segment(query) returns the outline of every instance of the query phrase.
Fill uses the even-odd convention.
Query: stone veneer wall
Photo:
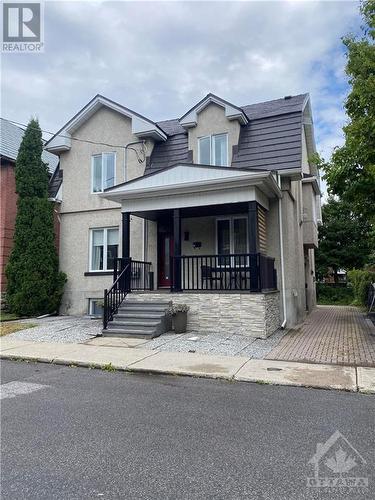
[[[236,293],[231,294],[203,293],[189,293],[185,292],[175,294],[138,292],[127,296],[132,300],[163,301],[172,300],[174,304],[185,303],[189,306],[187,332],[202,334],[240,334],[258,338],[265,338],[272,334],[280,325],[279,292],[273,292],[252,294]]]

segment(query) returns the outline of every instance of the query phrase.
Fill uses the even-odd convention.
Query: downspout
[[[283,232],[282,209],[282,198],[279,198],[278,201],[279,228],[279,234],[280,256],[281,280],[282,297],[283,319],[281,326],[282,329],[284,329],[286,325],[287,321],[286,316],[287,316],[286,311],[286,300],[285,279],[284,256],[284,245]],[[281,191],[281,181],[280,176],[277,172],[277,179],[278,185]]]

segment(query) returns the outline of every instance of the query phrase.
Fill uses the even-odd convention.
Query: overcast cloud
[[[207,93],[212,92],[238,105],[242,105],[309,91],[311,95],[319,151],[328,156],[333,146],[341,143],[341,128],[345,119],[342,104],[348,89],[344,73],[345,57],[340,37],[349,32],[358,32],[360,23],[357,2],[284,1],[280,2],[65,2],[45,3],[45,52],[41,54],[2,54],[2,117],[26,123],[32,115],[38,117],[43,129],[56,131],[96,94],[100,93],[155,120],[179,117]]]

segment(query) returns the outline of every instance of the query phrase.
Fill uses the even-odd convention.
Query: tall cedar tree
[[[361,3],[361,14],[363,19],[362,36],[358,38],[351,36],[346,36],[343,40],[347,50],[347,60],[346,71],[351,89],[345,103],[345,107],[349,122],[343,128],[345,139],[344,146],[335,149],[330,162],[321,161],[321,166],[324,170],[329,192],[339,197],[350,205],[353,211],[368,218],[374,226],[375,222],[375,43],[375,0],[366,0]]]
[[[7,283],[7,302],[10,310],[16,314],[30,316],[54,312],[58,310],[66,277],[64,273],[58,272],[58,258],[55,246],[54,235],[53,206],[48,199],[48,170],[41,158],[43,148],[42,133],[37,120],[32,119],[29,123],[23,137],[17,157],[15,170],[16,190],[18,194],[17,211],[13,249],[6,269]]]
[[[327,273],[329,268],[333,269],[335,280],[337,282],[337,270],[342,269],[349,270],[355,268],[359,269],[369,262],[371,249],[371,242],[369,236],[371,229],[371,225],[366,217],[358,215],[352,212],[350,205],[340,200],[330,197],[322,209],[323,224],[319,228],[319,246],[316,256],[316,263],[317,273],[322,279]]]

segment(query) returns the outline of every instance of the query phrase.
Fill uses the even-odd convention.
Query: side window
[[[90,257],[90,271],[104,271],[113,270],[114,266],[114,259],[118,257],[119,228],[104,228],[102,229],[92,229],[90,241],[91,241]]]
[[[115,185],[116,156],[115,152],[111,152],[107,153],[103,153],[92,156],[92,172],[91,179],[92,189],[92,193],[102,192],[106,189]]]

